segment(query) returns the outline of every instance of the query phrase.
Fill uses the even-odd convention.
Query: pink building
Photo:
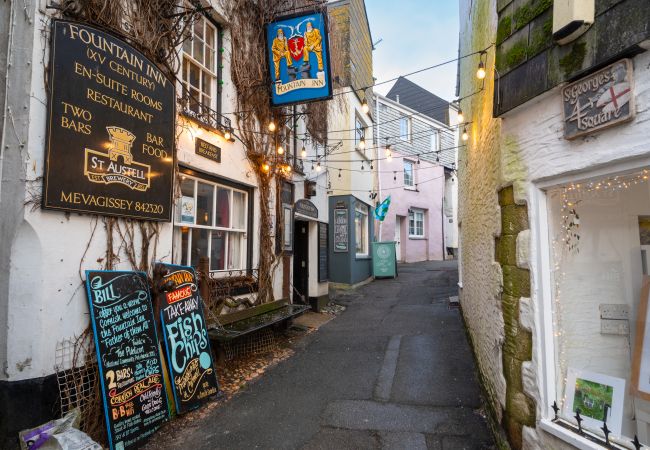
[[[457,185],[456,168],[457,158],[456,107],[406,79],[400,78],[386,96],[375,95],[376,114],[375,141],[380,149],[378,165],[379,193],[378,201],[383,201],[387,196],[391,195],[391,204],[385,220],[375,225],[378,241],[397,241],[397,260],[403,262],[412,262],[453,258],[457,252]]]
[[[391,203],[387,216],[379,226],[379,241],[397,241],[397,260],[404,262],[413,262],[429,260],[442,260],[446,252],[444,238],[443,209],[445,186],[445,170],[441,165],[421,160],[419,165],[416,158],[392,152],[391,160],[381,160],[378,166],[380,181],[381,200],[391,195]]]

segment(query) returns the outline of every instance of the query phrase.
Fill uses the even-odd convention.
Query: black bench
[[[290,304],[285,300],[278,300],[278,301],[267,303],[232,313],[219,316],[218,319],[220,326],[213,326],[208,331],[209,338],[214,341],[228,341],[251,333],[258,330],[289,320],[302,314],[311,308],[305,305]]]

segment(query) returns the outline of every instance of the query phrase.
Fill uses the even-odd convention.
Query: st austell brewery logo
[[[92,183],[109,184],[121,184],[135,190],[144,192],[150,188],[150,166],[134,161],[131,150],[136,137],[133,133],[123,128],[110,125],[107,129],[109,140],[106,145],[106,151],[85,148],[84,174]]]

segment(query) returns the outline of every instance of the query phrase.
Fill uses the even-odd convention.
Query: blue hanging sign
[[[266,26],[267,48],[272,84],[272,105],[277,106],[328,99],[332,97],[331,77],[326,16],[320,11],[280,18]]]

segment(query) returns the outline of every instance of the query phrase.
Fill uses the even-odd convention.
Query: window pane
[[[408,161],[404,161],[404,184],[407,186],[412,186],[413,184],[413,163],[412,163]]]
[[[199,100],[200,102],[200,94],[198,90],[192,88],[190,90],[189,109],[194,112],[198,114],[201,110]]]
[[[246,194],[241,192],[233,191],[233,219],[232,228],[237,229],[245,229],[246,226],[245,222],[246,206]]]
[[[216,71],[214,66],[214,62],[215,58],[214,59],[215,52],[213,49],[206,47],[205,50],[205,66],[210,70],[214,72]]]
[[[196,223],[199,225],[205,225],[212,226],[213,206],[213,198],[214,186],[200,182],[199,181],[197,189],[197,212]]]
[[[192,40],[191,36],[188,36],[184,39],[183,44],[183,51],[188,54],[191,55],[192,51]]]
[[[188,63],[189,65],[189,81],[191,86],[197,89],[201,88],[200,87],[199,82],[200,84],[200,70],[198,66],[192,63]]]
[[[204,19],[200,18],[194,22],[194,34],[200,38],[203,39],[204,33]]]
[[[227,189],[219,187],[217,190],[217,201],[216,222],[216,226],[223,227],[230,227],[230,189]]]
[[[215,38],[216,34],[216,30],[211,26],[208,24],[206,24],[205,31],[205,40],[208,46],[214,48]]]
[[[243,269],[241,258],[243,241],[242,237],[242,233],[229,233],[229,240],[228,263],[228,269],[236,270],[239,269]]]
[[[183,196],[195,197],[194,196],[194,186],[195,180],[190,178],[182,178],[181,181],[181,192]]]
[[[212,88],[212,78],[207,72],[203,71],[202,72],[202,87],[203,93],[207,95],[207,96],[211,96]]]
[[[226,231],[212,231],[211,259],[210,264],[210,270],[224,270],[225,257]]]
[[[208,230],[200,229],[192,229],[191,264],[193,267],[197,267],[199,264],[199,259],[203,257],[208,257],[208,238],[209,232]]]
[[[193,48],[193,56],[199,63],[203,64],[204,60],[203,55],[203,41],[195,37],[194,39]]]

